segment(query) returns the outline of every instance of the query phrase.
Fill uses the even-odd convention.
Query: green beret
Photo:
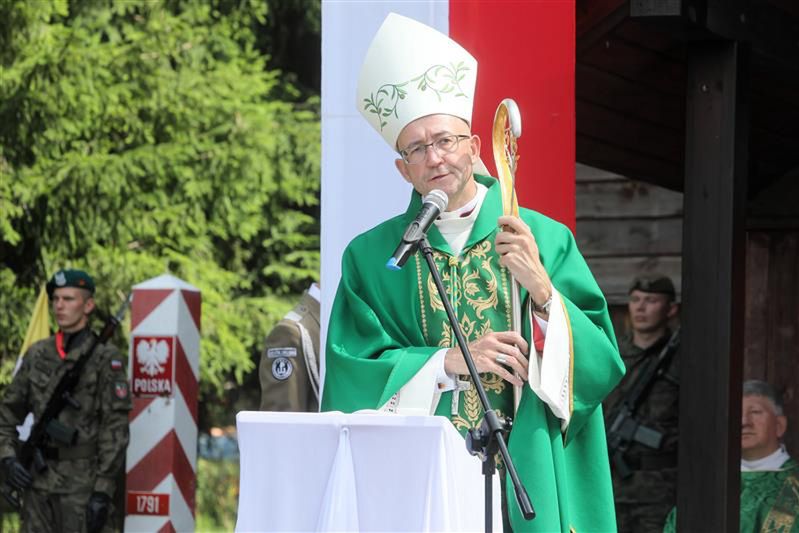
[[[638,290],[644,292],[665,294],[669,296],[673,299],[675,298],[675,288],[670,278],[664,275],[658,274],[650,274],[637,277],[629,289],[628,294],[635,290]]]
[[[56,288],[69,287],[81,288],[87,290],[93,295],[95,291],[95,285],[93,280],[85,271],[70,269],[60,270],[54,274],[52,278],[47,282],[46,289],[48,297],[52,299],[53,293]]]

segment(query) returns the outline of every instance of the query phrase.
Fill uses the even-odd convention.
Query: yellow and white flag
[[[45,286],[42,286],[32,312],[31,318],[26,333],[15,368],[12,375],[15,375],[21,366],[23,357],[30,346],[36,342],[50,336],[49,313],[49,301],[47,295]],[[22,425],[16,427],[21,441],[26,441],[30,433],[31,428],[33,424],[33,414],[29,413]]]
[[[30,346],[36,342],[50,336],[49,315],[49,301],[47,295],[45,286],[42,286],[32,312],[31,318],[26,333],[13,374],[14,376],[21,366],[23,357]],[[33,422],[33,416],[30,412],[21,426],[17,426],[19,437],[21,441],[26,441],[29,435]]]
[[[45,287],[42,286],[34,307],[22,346],[19,355],[20,360],[31,345],[40,340],[50,336],[49,313],[49,303]]]

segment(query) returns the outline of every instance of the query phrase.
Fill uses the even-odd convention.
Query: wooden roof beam
[[[630,15],[632,19],[656,23],[662,29],[671,33],[676,37],[687,40],[723,39],[748,43],[753,51],[781,64],[797,68],[796,58],[799,53],[799,18],[772,3],[748,0],[634,0],[630,6]]]

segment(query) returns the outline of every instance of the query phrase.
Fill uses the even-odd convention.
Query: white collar
[[[316,301],[321,303],[321,293],[320,288],[318,284],[314,282],[309,288],[307,291],[308,294],[316,300]]]
[[[779,471],[784,463],[791,458],[782,444],[775,452],[765,457],[756,460],[748,461],[744,459],[741,460],[741,472],[758,471]]]
[[[488,190],[486,187],[478,183],[477,192],[473,200],[461,208],[452,212],[445,213],[436,220],[435,224],[442,236],[446,241],[455,256],[460,256],[467,241],[479,213]],[[466,216],[460,216],[464,213],[470,213]]]
[[[463,206],[455,210],[442,213],[439,215],[438,220],[445,220],[461,218],[464,213],[473,213],[484,198],[488,188],[478,182],[475,182],[476,186],[476,191],[473,198]]]

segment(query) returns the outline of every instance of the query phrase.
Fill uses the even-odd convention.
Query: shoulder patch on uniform
[[[274,358],[297,357],[297,347],[283,347],[281,348],[269,348],[267,351],[267,358]]]
[[[275,360],[272,365],[272,375],[278,380],[285,380],[290,377],[293,371],[293,364],[289,359],[284,357],[280,357]]]
[[[121,370],[123,367],[123,363],[119,360],[115,359],[111,359],[111,369],[114,370]]]
[[[116,397],[120,399],[124,399],[128,397],[129,393],[127,381],[118,381],[114,383],[114,392]]]

